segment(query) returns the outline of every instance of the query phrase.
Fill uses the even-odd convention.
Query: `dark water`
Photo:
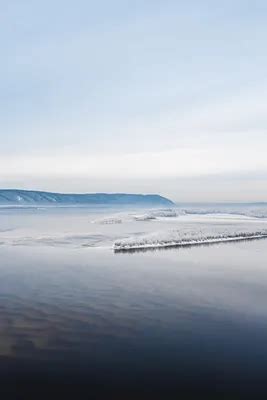
[[[108,249],[83,249],[21,246],[0,246],[0,309],[1,315],[0,346],[1,398],[37,398],[148,399],[244,399],[267,398],[267,240],[251,242],[236,243],[186,249],[179,249],[131,254],[114,254]]]

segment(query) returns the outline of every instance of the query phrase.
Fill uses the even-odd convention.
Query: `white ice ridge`
[[[176,231],[152,233],[140,236],[136,236],[115,241],[113,247],[114,251],[128,251],[138,249],[160,248],[177,247],[194,246],[192,245],[208,244],[234,241],[249,240],[267,237],[267,229],[263,230],[255,231],[246,231],[238,230],[233,232],[225,230],[221,232],[210,232],[206,231],[190,232],[183,232],[175,230]]]
[[[187,208],[166,208],[139,211],[123,212],[104,216],[91,222],[98,224],[119,224],[133,222],[139,222],[162,221],[170,219],[174,220],[181,216],[209,216],[218,215],[216,216],[228,217],[232,216],[236,219],[237,218],[258,219],[256,220],[267,219],[267,207],[249,207],[241,206],[232,208],[223,204],[221,207],[210,207],[195,208],[191,207]]]
[[[112,217],[107,217],[92,221],[92,223],[103,224],[101,225],[117,224],[121,224],[123,221],[123,219],[119,217],[117,217],[113,216],[115,217],[110,216]]]
[[[176,218],[180,216],[191,215],[211,215],[216,214],[240,216],[245,217],[261,219],[267,218],[267,207],[253,206],[241,206],[231,207],[224,205],[217,207],[212,207],[208,206],[199,208],[192,207],[180,208],[170,208],[149,210],[141,214],[129,214],[128,217],[132,217],[132,219],[139,220],[165,219],[166,218]]]
[[[147,221],[156,220],[159,218],[173,218],[177,217],[182,214],[186,214],[182,210],[174,209],[158,209],[156,210],[148,210],[143,213],[137,212],[125,212],[114,214],[110,216],[106,216],[92,221],[93,223],[102,224],[118,224],[127,222],[138,221]]]
[[[143,214],[138,214],[132,215],[134,221],[147,221],[160,219],[165,218],[175,218],[182,214],[183,214],[182,210],[174,209],[157,209],[159,210],[155,210],[149,211]]]

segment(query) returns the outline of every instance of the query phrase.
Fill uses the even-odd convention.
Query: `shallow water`
[[[119,225],[106,226],[101,245],[91,247],[83,246],[80,241],[73,246],[72,241],[52,246],[50,242],[27,242],[21,245],[6,241],[0,248],[0,308],[1,312],[0,347],[0,369],[3,380],[2,391],[7,394],[29,393],[50,398],[58,392],[62,395],[87,393],[90,398],[199,398],[264,398],[267,393],[266,375],[267,365],[266,335],[267,331],[267,239],[250,242],[220,244],[190,248],[161,250],[130,254],[114,254],[110,246],[114,237],[127,231],[131,223],[126,228]],[[3,213],[0,218],[3,230],[1,234],[22,239],[26,234],[32,238],[40,237],[76,236],[100,234],[102,225],[92,224],[90,215],[83,210],[70,213],[66,210],[59,213],[51,212],[43,214],[31,211]],[[152,229],[147,226],[142,222],[142,229]],[[88,233],[88,225],[92,231]]]

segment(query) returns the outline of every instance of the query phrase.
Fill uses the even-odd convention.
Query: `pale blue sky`
[[[180,200],[267,200],[267,51],[267,1],[230,1],[128,0],[73,1],[61,0],[13,0],[0,5],[0,40],[1,52],[0,75],[0,187],[34,188],[63,191],[145,191],[159,192]]]

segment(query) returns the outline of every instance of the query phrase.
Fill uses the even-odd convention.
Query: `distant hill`
[[[142,195],[144,194],[127,194],[121,193],[109,194],[105,193],[85,194],[66,194],[45,192],[41,191],[21,190],[12,189],[10,190],[6,189],[2,190],[0,188],[0,205],[10,205],[14,206],[19,205],[29,206],[42,205],[58,206],[63,205],[120,205],[145,206],[172,206],[175,204],[170,200],[157,194]]]

